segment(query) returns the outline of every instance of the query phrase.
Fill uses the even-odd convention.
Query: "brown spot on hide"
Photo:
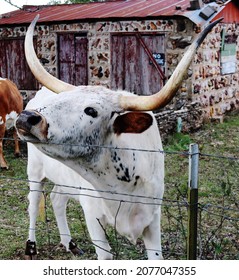
[[[147,113],[139,112],[130,112],[119,116],[116,118],[113,126],[114,130],[114,132],[118,135],[122,133],[141,133],[148,129],[152,124],[153,123],[153,119],[151,115]]]

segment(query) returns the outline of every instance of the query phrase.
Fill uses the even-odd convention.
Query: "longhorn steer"
[[[153,247],[157,258],[161,256],[160,227],[160,208],[163,192],[163,181],[164,173],[162,148],[157,126],[150,113],[134,113],[120,114],[116,113],[108,118],[115,127],[115,134],[104,144],[108,145],[116,140],[118,144],[117,149],[99,151],[103,157],[99,166],[97,168],[97,154],[95,160],[95,171],[100,170],[96,178],[103,182],[93,182],[99,192],[90,184],[91,171],[86,177],[89,182],[85,181],[80,175],[68,167],[44,154],[31,143],[28,143],[28,178],[30,182],[29,205],[29,214],[30,218],[29,233],[26,253],[31,254],[29,247],[35,246],[36,221],[42,189],[41,181],[46,177],[56,184],[51,194],[51,198],[61,238],[61,243],[69,250],[71,246],[71,237],[66,220],[66,205],[70,196],[79,201],[84,211],[87,226],[91,239],[95,246],[98,259],[112,259],[110,248],[103,229],[109,224],[115,226],[118,232],[127,236],[133,243],[145,231],[143,237],[149,253],[153,253]],[[90,157],[94,158],[94,150],[98,151],[98,148],[88,146],[90,141],[99,141],[92,138],[96,128],[99,124],[99,117],[97,123],[93,123],[96,114],[101,114],[105,112],[105,108],[98,104],[99,109],[96,113],[96,108],[88,107],[83,107],[84,111],[81,117],[76,117],[75,122],[81,121],[92,126],[89,130],[89,135],[82,147]],[[30,112],[36,108],[44,108],[58,96],[44,87],[29,103],[26,108]],[[122,128],[120,118],[135,117],[142,119],[138,125],[129,126],[125,129],[130,131],[120,136]],[[144,149],[148,147],[158,152],[156,156],[152,153],[125,150],[125,148]],[[106,187],[104,177],[113,172],[117,175],[111,183]],[[155,235],[153,242],[149,236],[150,231],[144,230],[150,223]],[[150,134],[155,140],[150,139],[148,132],[141,132],[149,126],[153,126],[154,132]],[[21,126],[22,118],[17,121],[19,134],[24,133]],[[56,145],[57,149],[72,148],[68,145]],[[126,144],[129,132],[133,145]],[[144,182],[146,176],[150,177],[154,169],[153,176],[149,182]],[[69,108],[66,108],[64,122],[67,121]],[[31,122],[37,122],[38,115],[31,117]],[[29,258],[35,258],[36,250],[34,249]],[[78,98],[79,93],[75,92],[72,97]],[[147,136],[141,140],[138,136],[142,134]],[[133,128],[139,135],[131,134]],[[87,155],[86,161],[92,161]],[[110,156],[111,163],[106,162]],[[74,124],[70,124],[72,128],[74,131]],[[145,184],[146,190],[141,188]],[[102,87],[103,92],[108,90]],[[132,189],[129,194],[128,187]],[[155,170],[156,165],[160,170]],[[149,259],[155,257],[149,255]],[[136,175],[143,173],[147,175]],[[127,126],[127,122],[122,125]],[[76,254],[80,251],[76,249]],[[146,165],[141,164],[145,161]],[[158,183],[159,187],[155,188]]]
[[[143,238],[149,259],[162,259],[160,220],[161,205],[164,189],[164,158],[161,141],[157,125],[153,114],[147,111],[165,106],[175,95],[191,62],[197,49],[207,34],[218,21],[207,27],[192,44],[187,51],[167,83],[159,92],[151,96],[137,96],[124,91],[114,91],[98,86],[84,86],[76,87],[65,83],[53,77],[42,67],[37,58],[32,43],[32,38],[37,17],[29,27],[26,37],[25,44],[26,55],[30,68],[39,81],[59,95],[52,95],[42,101],[36,109],[23,111],[17,120],[16,125],[20,138],[32,143],[43,153],[61,162],[71,168],[94,186],[100,194],[104,191],[104,213],[99,213],[99,219],[100,223],[113,225],[120,234],[127,236],[130,241],[135,242],[139,235]],[[95,203],[86,207],[100,207]]]
[[[107,208],[104,207],[104,201],[95,190],[93,186],[74,171],[62,163],[47,156],[41,152],[31,143],[27,143],[28,149],[28,160],[27,171],[29,182],[30,191],[28,196],[29,202],[29,208],[28,208],[30,220],[29,229],[29,235],[26,247],[26,259],[35,259],[37,254],[36,245],[36,221],[39,209],[39,205],[43,188],[42,181],[45,177],[52,181],[55,185],[50,195],[61,239],[61,244],[63,244],[67,251],[71,251],[76,255],[80,255],[82,252],[72,240],[66,217],[66,209],[69,198],[73,198],[79,202],[83,208],[87,226],[92,242],[94,243],[98,259],[111,259],[110,247],[106,239],[104,232],[102,228],[105,224],[101,217],[107,216]],[[43,87],[30,102],[27,104],[26,109],[33,109],[41,104],[45,98],[46,99],[56,94]],[[97,220],[101,218],[101,223]]]
[[[14,122],[17,116],[23,109],[23,102],[22,97],[15,84],[9,80],[7,79],[0,78],[0,164],[1,168],[7,169],[9,167],[8,166],[4,157],[3,152],[3,140],[5,133],[6,129],[11,129],[9,128],[14,127]],[[17,137],[16,131],[14,128],[15,150],[15,154],[17,157],[20,153],[19,147],[19,143]]]

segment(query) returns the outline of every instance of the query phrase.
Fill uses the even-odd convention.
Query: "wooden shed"
[[[216,1],[202,0],[115,0],[117,1],[96,2],[85,4],[30,6],[23,6],[23,9],[0,15],[0,76],[9,78],[15,82],[24,95],[31,96],[40,86],[31,73],[26,63],[24,52],[24,37],[28,26],[32,19],[39,13],[40,18],[36,28],[34,43],[39,59],[48,71],[62,80],[75,85],[102,85],[114,89],[124,89],[140,95],[149,95],[159,90],[170,76],[187,48],[198,33],[213,20],[222,16],[225,20],[215,27],[199,50],[184,82],[176,97],[165,110],[158,112],[161,127],[165,121],[165,131],[171,130],[175,125],[178,118],[183,119],[183,130],[199,127],[204,119],[209,117],[220,118],[228,111],[239,108],[239,72],[238,68],[239,46],[239,9],[233,1],[220,0]]]

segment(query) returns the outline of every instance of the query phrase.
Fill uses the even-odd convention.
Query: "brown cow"
[[[5,134],[5,130],[10,128],[14,126],[14,121],[17,116],[23,109],[23,99],[15,84],[9,80],[0,78],[0,167],[5,169],[9,169],[3,155],[3,138]],[[15,129],[14,130],[15,150],[15,154],[16,156],[20,154],[18,138]]]

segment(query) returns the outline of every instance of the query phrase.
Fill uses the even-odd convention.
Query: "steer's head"
[[[41,96],[45,96],[49,91],[45,88],[41,89],[35,98],[37,99],[37,108],[24,110],[18,118],[16,124],[19,136],[26,141],[31,142],[38,146],[46,153],[55,157],[71,158],[84,157],[91,159],[98,151],[99,146],[111,145],[112,134],[117,138],[123,133],[130,133],[139,134],[147,130],[153,124],[153,118],[151,114],[146,112],[123,112],[119,106],[117,100],[125,92],[114,92],[104,87],[86,86],[77,87],[69,92],[63,92],[58,95],[53,93],[47,98],[41,99]],[[31,104],[27,106],[31,108]]]
[[[16,122],[16,126],[19,136],[27,141],[37,143],[44,152],[54,157],[61,157],[65,158],[78,157],[87,154],[93,156],[97,151],[97,145],[112,144],[107,142],[108,135],[113,133],[115,138],[124,133],[129,133],[140,134],[147,130],[152,125],[153,121],[152,114],[144,112],[160,108],[164,106],[173,98],[181,84],[185,74],[197,49],[207,34],[218,21],[209,25],[190,46],[169,80],[165,86],[157,93],[151,96],[138,96],[122,91],[118,91],[114,92],[103,87],[93,86],[83,86],[77,87],[63,82],[59,80],[47,73],[38,60],[33,47],[32,39],[35,25],[38,18],[36,17],[29,27],[26,35],[25,46],[26,58],[32,72],[39,81],[48,88],[59,95],[55,94],[39,103],[39,107],[32,110],[24,110]],[[49,147],[46,143],[57,144]],[[76,143],[84,148],[77,147]]]

